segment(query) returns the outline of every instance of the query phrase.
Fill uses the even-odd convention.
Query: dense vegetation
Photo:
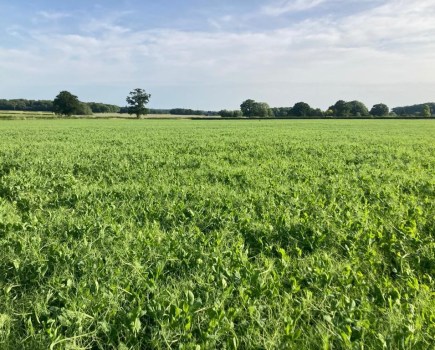
[[[46,111],[53,112],[53,100],[37,100],[15,99],[6,100],[8,99],[0,99],[0,110],[5,111]]]
[[[202,115],[207,116],[207,115],[211,116],[213,115],[217,115],[217,113],[212,111],[195,110],[182,108],[175,108],[169,110],[169,113],[173,115]]]
[[[42,111],[54,112],[53,100],[37,100],[15,99],[8,100],[6,99],[0,99],[0,110],[5,111]],[[113,105],[100,103],[90,102],[83,102],[91,109],[92,113],[117,113],[120,111],[120,107]]]
[[[214,111],[197,110],[185,108],[159,109],[147,109],[147,114],[167,114],[189,116],[195,115],[200,116],[220,116],[226,118],[238,118],[242,117],[255,118],[259,117],[266,118],[272,117],[285,119],[306,118],[360,118],[375,117],[379,118],[388,117],[430,117],[435,115],[435,103],[430,103],[401,107],[394,107],[390,113],[389,107],[382,103],[376,104],[369,110],[361,101],[347,101],[340,100],[323,112],[320,108],[313,108],[308,104],[304,102],[298,102],[292,107],[271,107],[266,103],[248,99],[241,104],[240,110],[222,110],[218,112]],[[16,99],[12,100],[0,99],[0,110],[9,111],[55,111],[53,105],[53,101]],[[129,111],[128,107],[121,107],[114,105],[91,102],[82,102],[77,114],[85,115],[91,113],[121,113],[125,114]]]
[[[435,342],[435,124],[430,121],[259,121],[231,122],[219,121],[54,120],[50,121],[5,121],[0,124],[0,295],[0,349],[95,349],[198,348],[403,349],[430,349]]]
[[[91,102],[86,103],[88,104],[91,109],[93,113],[116,113],[120,112],[120,107],[115,105],[101,103]]]
[[[74,95],[67,91],[61,91],[56,97],[53,102],[53,111],[58,115],[68,116],[77,115],[91,115],[92,111],[88,105],[80,101],[79,101],[78,97]]]
[[[400,107],[393,108],[393,112],[400,116],[412,115],[416,115],[423,116],[424,114],[425,109],[429,109],[430,115],[434,115],[435,113],[435,103],[427,103],[425,104],[419,104],[410,106]]]

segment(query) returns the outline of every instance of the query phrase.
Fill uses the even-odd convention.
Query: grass
[[[198,121],[176,120],[33,120],[0,122],[0,349],[170,349],[252,348],[257,349],[431,349],[435,341],[435,124],[431,121]]]

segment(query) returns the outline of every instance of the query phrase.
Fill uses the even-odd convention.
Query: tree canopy
[[[310,105],[304,102],[299,102],[295,104],[291,110],[291,115],[301,117],[310,116],[311,109]]]
[[[57,114],[61,115],[70,116],[74,114],[79,114],[83,108],[83,107],[77,96],[74,95],[67,91],[61,91],[56,97],[53,102],[53,111]]]
[[[348,103],[343,100],[339,100],[332,106],[328,109],[332,111],[332,115],[339,117],[347,117],[349,116],[351,111],[351,107]]]
[[[129,96],[127,96],[126,100],[128,104],[128,111],[129,115],[134,114],[140,119],[141,115],[146,115],[148,111],[146,107],[145,106],[149,101],[151,94],[146,93],[145,89],[137,88],[130,92]]]
[[[330,116],[343,117],[364,117],[369,116],[369,112],[365,104],[359,101],[355,100],[347,102],[343,100],[338,100],[334,105],[329,107],[330,108],[326,111],[326,115]]]
[[[219,116],[220,116],[223,118],[238,118],[243,116],[242,112],[239,110],[222,110],[218,112]]]
[[[425,104],[423,108],[422,115],[425,117],[431,117],[431,109],[429,105],[427,104],[426,105]]]
[[[256,117],[265,118],[269,117],[273,117],[273,112],[268,104],[264,102],[256,102],[255,100],[249,99],[242,103],[240,107],[243,114],[243,116],[250,118]]]
[[[382,103],[378,103],[380,104],[375,104],[370,111],[370,114],[374,116],[380,116],[378,117],[386,116],[389,114],[389,110],[388,106]]]
[[[364,103],[363,103],[359,101],[355,100],[346,103],[349,105],[350,111],[350,115],[356,117],[369,116],[369,112],[367,108]]]
[[[100,103],[92,102],[87,103],[91,109],[93,113],[116,113],[120,112],[120,107],[115,105]]]
[[[273,117],[273,113],[268,104],[264,102],[256,102],[254,105],[254,109],[253,113],[255,117],[256,116],[262,118]]]
[[[435,113],[435,103],[425,103],[423,104],[418,104],[409,106],[397,107],[396,107],[391,110],[397,114],[397,115],[402,116],[407,116],[412,115],[419,116],[425,114],[423,113],[426,105],[427,106],[431,109],[431,113]]]
[[[37,111],[39,112],[46,111],[53,112],[53,100],[37,100],[17,99],[13,99],[9,100],[5,99],[0,99],[0,110],[8,110],[31,111]]]
[[[243,114],[243,116],[248,117],[252,117],[254,116],[255,106],[256,103],[255,100],[249,99],[247,100],[246,100],[241,104],[240,108]]]

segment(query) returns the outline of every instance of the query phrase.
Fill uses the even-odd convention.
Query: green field
[[[0,349],[234,349],[434,349],[435,332],[435,121],[408,121],[276,121],[98,120],[0,121]]]

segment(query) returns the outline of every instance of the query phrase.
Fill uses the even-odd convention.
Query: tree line
[[[28,111],[37,112],[55,112],[54,101],[52,100],[38,100],[16,99],[0,99],[0,110],[7,111]],[[116,113],[120,112],[120,107],[115,105],[93,102],[82,102],[78,101],[83,105],[77,106],[74,114],[83,115],[95,113]]]
[[[187,115],[208,116],[218,116],[220,112],[212,111],[198,110],[182,108],[162,109],[154,109],[150,108],[149,110],[148,108],[148,114],[155,115],[161,114],[180,115],[189,116]],[[119,113],[123,114],[128,113],[128,108],[127,106],[125,107],[120,107],[120,109]]]
[[[430,103],[404,107],[397,107],[390,110],[388,106],[382,103],[376,104],[369,110],[364,103],[356,100],[350,101],[339,100],[324,111],[318,108],[313,108],[308,104],[304,102],[295,103],[293,107],[271,107],[266,103],[248,99],[243,102],[240,106],[240,110],[222,110],[218,112],[220,116],[226,118],[237,118],[241,117],[254,118],[353,118],[378,117],[395,117],[399,116],[420,117],[430,117],[435,114],[435,103]]]
[[[39,100],[17,99],[0,99],[0,110],[7,111],[20,111],[43,112],[56,112],[53,104],[54,100]],[[75,115],[89,115],[95,113],[115,113],[128,114],[128,106],[121,107],[117,105],[93,102],[84,102],[78,101],[80,106],[74,102],[75,106],[72,111],[73,111]],[[148,109],[147,114],[195,115],[214,116],[220,115],[215,111],[196,110],[183,108],[173,108],[171,109]]]
[[[410,106],[396,107],[390,110],[388,106],[382,103],[376,104],[369,110],[364,103],[356,100],[350,101],[340,100],[326,110],[315,108],[304,102],[297,102],[291,107],[271,107],[265,102],[258,102],[252,99],[245,100],[240,106],[240,110],[222,110],[218,112],[212,111],[196,110],[184,108],[162,109],[150,109],[144,108],[151,96],[142,89],[133,89],[126,100],[128,106],[122,107],[111,104],[79,101],[78,97],[67,91],[61,91],[54,100],[0,99],[0,110],[7,111],[45,111],[63,115],[90,115],[94,113],[124,113],[135,114],[138,118],[142,115],[149,114],[160,114],[210,116],[220,116],[225,118],[344,118],[387,117],[430,117],[435,115],[435,103],[418,104]]]
[[[392,111],[399,116],[418,115],[425,116],[423,117],[428,117],[435,114],[435,103],[428,103],[426,104],[418,104],[410,106],[398,107],[393,108]]]

